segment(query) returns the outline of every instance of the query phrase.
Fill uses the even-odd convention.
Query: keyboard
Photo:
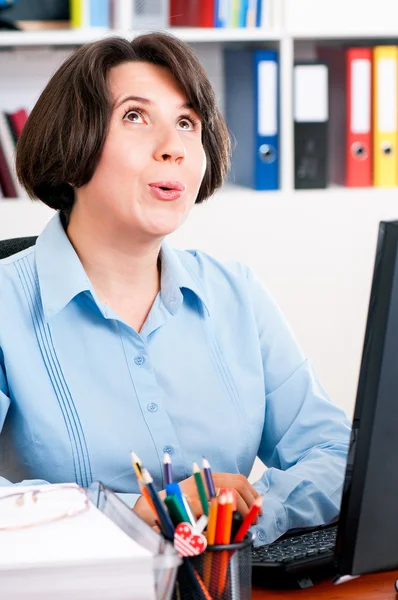
[[[252,553],[252,574],[253,584],[265,587],[297,587],[304,588],[312,586],[314,581],[333,575],[334,564],[333,560],[337,531],[337,525],[332,525],[314,530],[283,537],[270,544],[253,548]]]

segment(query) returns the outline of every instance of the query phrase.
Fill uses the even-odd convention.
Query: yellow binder
[[[373,172],[374,186],[381,187],[392,187],[398,185],[398,125],[397,121],[398,113],[398,84],[397,80],[398,72],[398,46],[376,46],[373,50],[373,151],[374,167]]]
[[[83,19],[83,4],[84,0],[70,0],[70,16],[71,26],[74,28],[80,28],[84,26]]]

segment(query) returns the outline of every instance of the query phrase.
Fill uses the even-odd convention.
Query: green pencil
[[[164,501],[168,509],[172,521],[175,526],[182,522],[189,522],[189,519],[183,506],[181,506],[181,503],[176,494],[172,494],[165,497]]]
[[[204,514],[208,516],[209,513],[208,502],[203,482],[202,478],[198,464],[195,461],[193,464],[193,473],[199,496]]]

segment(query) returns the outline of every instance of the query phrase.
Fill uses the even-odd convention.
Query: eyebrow
[[[114,106],[114,110],[118,108],[123,104],[128,101],[132,101],[140,103],[146,105],[153,105],[153,102],[147,98],[136,96],[130,95],[126,97],[123,97],[115,102]],[[193,109],[193,104],[188,102],[180,106],[180,109]]]

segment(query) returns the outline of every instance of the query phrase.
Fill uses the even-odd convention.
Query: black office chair
[[[31,236],[33,237],[11,238],[13,239],[0,240],[0,259],[6,258],[10,256],[28,248],[34,245],[37,239],[37,236]]]

